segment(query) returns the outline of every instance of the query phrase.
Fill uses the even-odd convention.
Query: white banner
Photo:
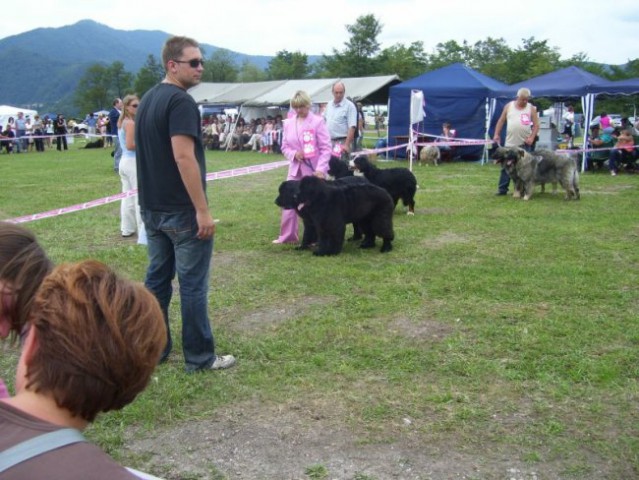
[[[411,125],[417,123],[422,122],[425,116],[425,110],[424,112],[425,103],[423,91],[419,90],[411,90],[410,118]]]

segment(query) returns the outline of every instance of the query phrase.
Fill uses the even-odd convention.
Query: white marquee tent
[[[242,116],[247,120],[265,115],[266,108],[275,106],[287,107],[293,94],[299,90],[307,91],[313,102],[317,104],[326,103],[332,99],[331,86],[337,81],[342,81],[346,89],[346,95],[354,100],[369,104],[388,104],[388,93],[390,86],[400,83],[400,78],[396,75],[387,76],[290,80],[283,80],[247,83],[202,83],[189,90],[189,94],[194,98],[197,103],[204,106],[221,105],[238,107]]]
[[[23,112],[26,116],[30,116],[32,119],[37,113],[37,111],[28,109],[15,107],[6,105],[0,105],[0,129],[4,130],[8,121],[9,117],[16,117],[18,112]]]

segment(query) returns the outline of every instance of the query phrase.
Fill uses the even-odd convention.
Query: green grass
[[[415,217],[406,216],[399,207],[394,218],[396,238],[393,252],[361,251],[349,243],[338,257],[316,258],[287,246],[271,245],[279,230],[279,211],[273,202],[285,169],[209,183],[210,208],[219,221],[211,279],[210,310],[219,350],[237,355],[238,367],[212,375],[185,375],[178,343],[169,362],[158,369],[147,391],[125,410],[102,416],[88,434],[117,458],[127,429],[139,428],[148,433],[209,415],[217,409],[255,397],[267,405],[293,398],[320,400],[349,413],[343,420],[366,434],[362,442],[391,442],[400,432],[387,426],[408,416],[419,431],[415,441],[430,442],[447,439],[461,449],[515,448],[525,463],[559,465],[565,478],[583,478],[604,465],[610,479],[639,473],[639,323],[639,224],[637,208],[637,175],[583,174],[580,202],[566,202],[549,194],[537,194],[528,202],[494,196],[499,172],[495,166],[470,163],[415,168],[420,187]],[[120,184],[107,151],[78,150],[76,145],[69,152],[0,156],[0,218],[9,218],[79,203],[119,192]],[[146,267],[145,250],[119,236],[119,203],[29,223],[56,262],[94,257],[141,281]],[[207,153],[208,172],[273,161],[281,157],[244,153]],[[0,359],[0,375],[11,383],[16,353],[7,348]],[[320,464],[307,469],[307,478],[331,476]],[[175,338],[179,339],[177,298],[172,305]]]

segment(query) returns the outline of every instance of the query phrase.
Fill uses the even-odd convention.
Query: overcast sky
[[[274,56],[280,50],[297,51],[311,55],[330,54],[334,48],[341,50],[349,37],[345,25],[354,23],[358,16],[372,14],[384,25],[378,40],[383,48],[399,43],[409,44],[415,41],[423,41],[426,53],[432,53],[437,43],[452,40],[474,42],[488,38],[503,38],[511,48],[521,46],[523,37],[547,40],[550,46],[558,47],[562,60],[580,52],[585,52],[590,60],[601,63],[620,64],[639,57],[639,0],[596,1],[592,0],[441,0],[329,0],[309,2],[289,0],[244,0],[171,2],[140,0],[55,0],[47,2],[21,2],[13,0],[5,3],[0,18],[0,36],[4,37],[43,27],[58,27],[71,24],[83,19],[91,19],[113,28],[125,30],[160,30],[171,34],[188,35],[201,42],[243,53]],[[85,39],[89,42],[100,39]]]

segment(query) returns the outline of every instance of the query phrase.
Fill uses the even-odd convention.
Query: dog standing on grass
[[[383,189],[358,177],[347,177],[334,182],[324,180],[314,176],[307,176],[300,180],[297,201],[303,205],[302,212],[313,224],[317,233],[318,247],[312,254],[317,256],[336,255],[342,251],[345,233],[345,225],[349,223],[358,224],[362,231],[364,237],[359,247],[365,249],[375,247],[375,237],[380,237],[383,242],[380,252],[391,252],[394,236],[392,219],[394,208],[392,197]]]
[[[439,148],[434,145],[424,146],[420,151],[419,156],[419,165],[432,165],[437,166],[440,162],[441,158],[441,154]]]
[[[553,183],[553,193],[557,192],[557,183],[565,190],[565,200],[580,199],[579,184],[579,175],[576,160],[573,155],[565,154],[557,154],[549,150],[540,150],[530,153],[523,149],[510,147],[506,148],[500,147],[494,152],[493,159],[498,163],[502,163],[507,172],[513,181],[515,186],[513,197],[529,200],[532,196],[535,185],[542,185],[542,192],[546,183]]]
[[[385,189],[391,196],[395,207],[400,199],[408,209],[407,215],[414,215],[415,202],[414,198],[417,188],[417,181],[415,176],[409,169],[400,167],[394,168],[379,169],[365,157],[362,156],[354,158],[350,163],[351,168],[362,174],[373,184]]]

